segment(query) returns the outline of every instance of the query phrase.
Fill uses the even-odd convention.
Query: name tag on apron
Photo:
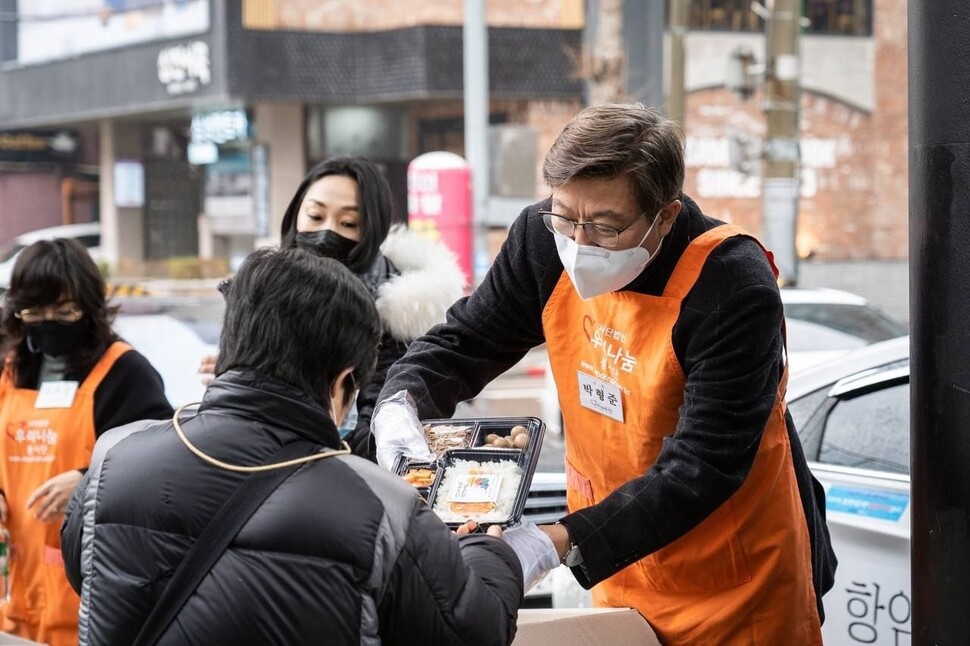
[[[39,409],[66,408],[72,407],[79,384],[77,381],[53,381],[42,383],[35,401],[34,408]]]
[[[579,385],[580,405],[588,409],[611,418],[622,423],[624,420],[621,390],[619,388],[589,375],[581,371],[577,371]]]

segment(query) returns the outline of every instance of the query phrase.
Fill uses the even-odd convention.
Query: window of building
[[[17,60],[18,30],[17,9],[17,0],[0,0],[0,62],[13,61]]]
[[[420,119],[418,127],[418,154],[435,151],[445,151],[464,156],[464,121],[462,117],[444,117],[446,118]],[[490,113],[489,118],[490,125],[508,123],[508,113]]]
[[[761,19],[751,8],[751,0],[692,0],[689,19],[691,29],[717,31],[759,31],[763,29],[764,23]]]
[[[803,0],[802,4],[803,16],[809,20],[802,33],[813,34],[859,36],[867,36],[872,34],[872,8],[873,0]],[[751,9],[751,0],[692,0],[689,17],[691,29],[713,31],[763,31],[765,21]]]
[[[859,36],[867,36],[872,34],[872,0],[807,0],[803,3],[805,16],[811,22],[806,28],[804,33]]]

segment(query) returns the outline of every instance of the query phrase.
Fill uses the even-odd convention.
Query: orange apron
[[[60,522],[43,523],[35,519],[31,510],[26,510],[26,501],[33,492],[52,477],[70,470],[87,468],[95,441],[94,410],[94,393],[118,358],[131,348],[118,341],[110,346],[78,389],[70,408],[35,409],[34,405],[39,390],[14,387],[7,369],[0,378],[0,429],[4,430],[4,451],[0,479],[6,498],[10,539],[10,600],[3,609],[5,630],[21,637],[58,646],[78,643],[77,631],[79,598],[66,579],[60,547]]]
[[[613,575],[592,589],[596,606],[634,607],[649,621],[664,644],[799,644],[821,644],[820,624],[812,580],[810,539],[796,481],[785,420],[786,369],[753,466],[741,488],[701,523],[680,538]],[[692,241],[679,261],[661,297],[618,291],[581,301],[565,271],[543,311],[543,324],[564,420],[568,506],[571,513],[601,501],[621,485],[646,473],[655,462],[665,438],[675,432],[687,382],[672,347],[672,331],[680,313],[682,300],[693,287],[710,252],[725,239],[745,233],[732,225],[720,225]],[[611,398],[622,411],[622,422],[580,404],[580,397],[608,412]]]

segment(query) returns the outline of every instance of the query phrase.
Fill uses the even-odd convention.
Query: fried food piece
[[[429,487],[433,484],[435,476],[435,470],[424,468],[414,468],[408,470],[402,477],[410,484],[416,487],[422,488]]]
[[[495,509],[496,505],[491,502],[480,502],[476,503],[468,502],[449,502],[451,512],[458,514],[466,514],[471,516],[485,514]]]

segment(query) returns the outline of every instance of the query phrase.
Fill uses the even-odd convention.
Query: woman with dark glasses
[[[161,378],[145,358],[120,340],[111,328],[113,311],[106,303],[106,284],[85,248],[70,239],[37,242],[20,253],[3,306],[1,351],[4,362],[0,382],[0,428],[5,432],[0,443],[0,522],[9,535],[8,601],[1,607],[5,631],[53,646],[76,644],[79,599],[67,582],[60,553],[59,531],[67,501],[87,468],[96,438],[105,431],[140,419],[169,417],[173,412],[165,397]]]

